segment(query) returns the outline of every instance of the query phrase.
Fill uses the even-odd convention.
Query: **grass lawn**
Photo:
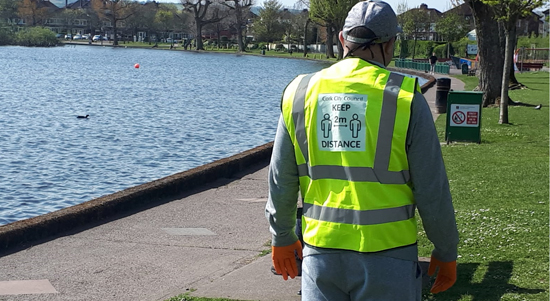
[[[442,150],[449,178],[460,236],[458,267],[458,280],[452,288],[445,292],[433,296],[426,288],[423,295],[424,300],[464,301],[531,300],[549,301],[549,82],[549,72],[531,72],[517,75],[518,80],[530,89],[510,91],[512,100],[544,106],[540,111],[530,107],[509,107],[509,125],[498,125],[499,109],[495,107],[482,109],[481,137],[483,143],[462,143],[442,144]],[[420,227],[419,240],[420,256],[429,257],[433,248]],[[168,301],[231,301],[226,299],[199,298],[180,295]],[[447,117],[443,113],[436,122],[440,140],[444,142],[445,121]],[[455,77],[465,82],[467,91],[477,86],[477,78],[460,75]]]
[[[530,89],[510,91],[510,95],[513,100],[531,104],[543,104],[542,110],[536,110],[532,107],[509,107],[509,125],[498,125],[499,108],[482,108],[481,144],[454,143],[441,146],[449,178],[460,236],[457,283],[446,292],[436,295],[425,292],[424,300],[549,300],[549,89],[549,73],[543,72],[517,74],[518,80]],[[432,247],[422,231],[419,241],[419,255],[429,257]],[[446,115],[441,115],[436,122],[440,141],[444,140]],[[466,90],[471,90],[477,83],[477,77],[456,76],[466,83]]]

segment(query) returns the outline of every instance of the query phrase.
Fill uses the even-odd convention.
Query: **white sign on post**
[[[459,127],[479,127],[480,107],[479,105],[456,104],[452,104],[450,112],[450,126]]]
[[[478,45],[474,45],[468,44],[467,47],[467,54],[476,55],[478,51]]]
[[[318,146],[320,150],[329,151],[365,151],[366,129],[365,118],[367,99],[367,95],[357,94],[331,93],[333,94],[319,94],[317,104],[317,136]]]

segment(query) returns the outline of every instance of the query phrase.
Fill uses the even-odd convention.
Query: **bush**
[[[531,37],[523,36],[518,38],[517,47],[520,48],[522,47],[531,48],[533,44],[534,46],[535,44],[535,48],[548,48],[548,46],[550,42],[550,38],[548,37],[544,37],[544,38],[540,36],[537,37],[533,35],[529,36]]]
[[[442,43],[438,42],[419,40],[416,41],[416,48],[414,40],[405,40],[404,41],[400,41],[397,44],[396,42],[395,53],[399,54],[399,58],[412,58],[413,54],[413,48],[415,48],[414,54],[414,58],[428,58],[432,53],[435,48]]]
[[[0,45],[12,45],[14,42],[15,35],[11,30],[4,28],[0,28]]]
[[[43,28],[39,27],[32,27],[18,32],[16,35],[16,41],[17,45],[26,46],[51,47],[56,45],[58,41],[55,35],[55,33],[48,29]]]
[[[436,52],[435,53],[438,58],[446,58],[447,56],[447,44],[443,44],[435,47],[432,52]]]
[[[474,45],[478,43],[475,41],[469,40],[468,38],[464,38],[460,40],[461,41],[451,43],[451,55],[461,57],[467,57],[466,50],[467,45],[470,44]]]

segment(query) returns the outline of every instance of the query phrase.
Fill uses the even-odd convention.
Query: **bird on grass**
[[[86,119],[90,116],[88,115],[82,116],[80,115],[78,116],[77,117],[77,118],[82,119]]]

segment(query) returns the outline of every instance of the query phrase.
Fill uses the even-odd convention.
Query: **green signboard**
[[[483,92],[465,91],[450,91],[448,95],[447,104],[447,109],[445,139],[447,144],[453,141],[463,141],[481,143],[480,131],[482,106]]]

